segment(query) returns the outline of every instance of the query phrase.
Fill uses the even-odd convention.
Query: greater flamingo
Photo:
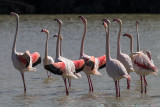
[[[79,72],[83,70],[84,66],[81,66],[84,65],[84,63],[83,60],[79,60],[79,61],[78,60],[74,60],[75,61],[74,64],[77,64],[75,65],[76,73],[75,74],[77,77],[82,77],[81,74]],[[60,56],[63,57],[63,54],[62,54],[62,40],[63,40],[63,37],[60,35]],[[68,79],[69,87],[71,87],[71,79]],[[58,37],[57,33],[56,35],[54,35],[53,37]],[[76,62],[76,63],[75,62]],[[79,64],[79,65],[78,65]]]
[[[67,86],[66,78],[70,79],[73,78],[78,79],[76,75],[75,76],[76,72],[76,69],[79,70],[82,68],[83,68],[84,64],[84,60],[80,60],[72,61],[68,59],[61,56],[60,53],[59,44],[60,38],[60,34],[62,22],[58,19],[56,19],[58,18],[54,19],[59,25],[59,30],[57,40],[56,55],[55,63],[50,64],[45,66],[45,70],[46,69],[55,74],[62,75],[62,79],[63,78],[66,89],[66,95],[70,95],[69,94]]]
[[[106,70],[108,74],[115,82],[116,93],[116,97],[120,97],[120,89],[119,80],[123,78],[126,78],[130,80],[131,82],[131,79],[129,75],[128,74],[126,69],[120,61],[116,59],[112,59],[110,55],[110,48],[109,44],[110,28],[110,21],[108,19],[104,19],[102,20],[103,22],[106,33]],[[108,26],[108,30],[107,28]]]
[[[21,74],[24,86],[24,92],[26,92],[26,88],[24,76],[24,72],[35,71],[36,71],[36,68],[32,68],[35,66],[40,63],[41,63],[41,58],[39,53],[37,52],[36,52],[32,54],[29,54],[31,53],[27,50],[25,53],[17,52],[16,49],[16,43],[18,30],[19,24],[19,18],[18,14],[17,14],[13,12],[11,12],[11,15],[16,17],[16,22],[17,22],[15,35],[12,49],[12,54],[11,58],[15,69],[19,70]]]
[[[139,21],[136,21],[136,27],[137,39],[137,52],[140,52],[140,46],[139,35],[138,29]],[[148,50],[145,50],[141,51],[142,52],[148,56],[152,63],[153,63],[153,62],[151,58],[151,52]]]
[[[89,92],[93,92],[93,87],[90,75],[92,74],[95,75],[100,75],[102,74],[98,72],[98,69],[100,69],[104,67],[105,67],[106,60],[106,56],[104,55],[100,57],[96,58],[93,56],[92,57],[88,55],[84,54],[84,40],[86,35],[87,25],[87,21],[83,16],[79,16],[79,18],[83,21],[84,25],[84,32],[83,37],[81,43],[80,58],[78,59],[84,59],[85,63],[89,63],[87,64],[85,64],[84,68],[83,72],[84,71],[87,76],[88,80],[89,88]]]
[[[45,32],[47,36],[45,47],[45,56],[43,60],[43,64],[44,66],[50,64],[54,63],[54,61],[52,57],[50,56],[48,56],[48,44],[49,34],[49,30],[45,29],[42,29],[41,32]],[[47,76],[50,77],[51,76],[51,72],[49,71],[50,74],[49,75],[47,70],[46,69],[47,73]]]
[[[119,19],[115,19],[112,21],[116,21],[119,25],[119,30],[117,44],[117,59],[123,64],[126,69],[128,73],[128,74],[132,72],[134,72],[134,71],[131,58],[126,54],[122,53],[121,50],[120,41],[121,33],[122,25],[122,21]],[[127,80],[127,89],[131,88],[130,87],[130,83],[128,79]]]
[[[61,41],[60,40],[61,34],[60,35],[61,31],[62,21],[57,18],[53,19],[56,21],[57,21],[58,25],[59,23],[59,28],[57,40],[56,55],[56,60],[59,61],[64,61],[64,60],[71,64],[73,68],[73,64],[74,66],[75,65],[74,67],[75,70],[71,72],[75,72],[74,73],[77,77],[81,77],[81,74],[77,72],[79,72],[83,70],[83,66],[81,65],[84,65],[83,60],[76,60],[76,62],[76,66],[75,63],[72,62],[75,62],[71,60],[60,55],[60,53],[62,53],[62,42],[62,38]],[[71,87],[71,81],[69,78],[69,87]],[[59,41],[60,42],[61,42],[60,45],[61,43],[61,48],[59,45]],[[78,67],[77,65],[78,63],[79,65]],[[76,69],[76,73],[75,71]],[[60,51],[61,49],[61,52]]]
[[[146,55],[141,51],[137,52],[133,52],[133,48],[132,35],[130,34],[125,34],[123,35],[130,38],[130,48],[131,54],[130,56],[132,60],[134,69],[136,73],[140,76],[141,84],[141,95],[143,92],[143,78],[144,80],[145,93],[147,93],[147,87],[146,89],[147,85],[147,82],[145,78],[145,76],[149,75],[150,74],[157,74],[158,70],[157,66],[156,68],[155,66],[152,61],[151,61],[147,55]]]

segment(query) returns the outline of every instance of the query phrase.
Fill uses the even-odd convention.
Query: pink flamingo
[[[24,86],[24,92],[26,92],[26,88],[24,76],[24,72],[32,71],[36,71],[36,68],[32,68],[35,66],[40,63],[41,63],[41,61],[40,54],[37,52],[36,52],[32,54],[29,54],[31,53],[27,50],[25,53],[17,52],[16,49],[16,43],[18,30],[19,24],[19,18],[18,14],[17,14],[13,12],[11,12],[11,15],[16,17],[16,22],[17,22],[15,35],[12,49],[12,58],[11,56],[13,64],[15,69],[19,70],[21,74]]]
[[[79,16],[79,18],[83,21],[84,25],[84,32],[83,37],[81,43],[80,58],[80,59],[84,59],[85,63],[86,63],[83,70],[87,76],[88,80],[89,88],[89,92],[93,92],[93,88],[92,81],[90,76],[91,74],[96,75],[100,75],[102,74],[98,72],[98,69],[100,69],[104,67],[105,67],[106,60],[106,56],[104,55],[100,57],[96,58],[93,56],[92,57],[88,55],[84,54],[84,40],[86,35],[87,25],[87,21],[83,16]]]
[[[109,76],[112,77],[115,82],[116,93],[116,97],[120,97],[120,89],[119,80],[123,78],[126,78],[130,80],[131,82],[131,79],[129,75],[128,74],[126,69],[120,61],[116,59],[112,59],[110,55],[110,48],[109,44],[110,28],[110,21],[108,19],[104,19],[102,20],[103,22],[106,33],[106,70]],[[107,29],[108,26],[108,31]]]
[[[54,19],[59,25],[59,30],[57,40],[56,55],[55,63],[50,64],[46,65],[45,64],[45,69],[46,69],[51,72],[58,75],[61,75],[64,81],[64,82],[66,89],[66,95],[69,95],[69,92],[68,91],[66,79],[68,78],[69,79],[73,78],[78,79],[76,75],[75,76],[76,72],[76,69],[80,69],[83,68],[84,64],[84,60],[80,60],[72,61],[68,59],[61,56],[60,53],[59,44],[60,38],[60,34],[62,22],[58,19],[56,19],[58,18]]]
[[[73,61],[75,65],[75,69],[76,71],[75,75],[78,77],[82,77],[80,73],[79,72],[83,70],[84,66],[84,60],[73,60]],[[60,34],[60,56],[62,57],[63,56],[62,53],[62,42],[63,38]],[[68,79],[69,87],[71,87],[71,79]],[[58,37],[57,33],[56,35],[52,36],[54,37]]]
[[[112,21],[116,21],[119,25],[120,26],[119,31],[117,43],[117,59],[123,64],[126,69],[128,73],[128,74],[132,72],[134,72],[134,71],[131,58],[126,54],[125,54],[121,52],[120,41],[121,34],[122,22],[120,19],[115,19]],[[128,79],[127,80],[127,89],[131,88],[130,87],[130,83]]]
[[[44,66],[50,64],[54,63],[54,61],[52,57],[50,56],[48,56],[48,43],[49,35],[49,31],[46,29],[42,29],[41,33],[42,32],[45,32],[47,36],[45,48],[45,56],[43,60],[43,64]],[[47,76],[50,77],[51,76],[51,72],[50,71],[50,75],[46,69],[47,73]]]
[[[62,38],[61,41],[60,40],[61,34],[60,35],[61,31],[62,21],[57,18],[53,20],[57,21],[58,25],[59,23],[59,28],[57,40],[56,54],[56,58],[55,62],[57,59],[58,63],[60,61],[66,61],[72,65],[73,66],[74,65],[73,61],[69,59],[64,57],[61,55],[59,54],[62,53],[62,42]],[[74,69],[75,69],[75,70],[71,72],[75,72],[74,73],[77,77],[81,77],[81,74],[77,72],[81,72],[79,71],[82,70],[83,66],[81,69],[79,67],[82,67],[81,66],[82,65],[83,65],[83,61],[81,60],[79,60],[79,63],[76,59],[77,64],[78,62],[80,66],[76,66],[74,66]],[[71,87],[71,81],[69,78],[69,87]],[[61,42],[60,45],[61,43],[61,48],[59,45],[59,41],[60,42]],[[75,68],[76,67],[78,67],[78,68]],[[61,53],[60,51],[61,49]],[[74,71],[76,70],[76,72]]]
[[[124,36],[129,37],[131,42],[130,43],[130,49],[131,53],[130,56],[132,60],[134,69],[136,73],[140,76],[141,84],[141,95],[143,92],[143,78],[144,80],[145,93],[147,93],[147,89],[146,85],[147,87],[147,82],[145,78],[145,76],[149,75],[150,74],[157,74],[158,70],[153,63],[149,58],[148,56],[143,53],[143,51],[135,52],[133,52],[133,48],[132,35],[130,34],[124,34]]]
[[[140,52],[140,46],[139,37],[138,29],[139,21],[136,21],[136,27],[137,39],[137,52]],[[142,51],[141,52],[142,52],[148,56],[152,63],[153,63],[151,56],[151,52],[148,50],[144,50]]]

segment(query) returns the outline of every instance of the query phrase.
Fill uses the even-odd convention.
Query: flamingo
[[[139,21],[136,21],[136,26],[137,40],[137,52],[140,52],[140,44],[139,37],[138,29]],[[151,52],[148,50],[144,50],[142,51],[141,52],[142,52],[148,56],[148,57],[151,61],[153,64],[153,61],[151,57]]]
[[[131,42],[130,43],[130,50],[131,52],[130,56],[132,60],[134,69],[136,73],[140,76],[141,84],[141,95],[143,92],[143,80],[144,78],[144,83],[145,93],[147,93],[147,82],[145,78],[145,76],[149,75],[150,74],[156,74],[158,73],[158,69],[157,66],[156,68],[154,64],[147,55],[145,55],[143,51],[135,52],[133,52],[133,48],[132,35],[130,34],[124,34],[124,36],[129,37]]]
[[[54,61],[52,57],[50,56],[48,56],[48,44],[49,34],[49,30],[45,29],[42,29],[41,32],[45,32],[47,36],[45,48],[45,56],[43,60],[43,64],[44,66],[50,64],[54,63]],[[50,77],[51,76],[51,72],[50,71],[50,75],[46,69],[47,73],[47,76]]]
[[[108,19],[104,19],[102,20],[103,22],[106,33],[106,70],[108,74],[115,82],[116,93],[116,97],[120,97],[120,89],[119,80],[123,78],[126,78],[131,81],[131,79],[127,72],[126,68],[124,66],[120,61],[116,59],[112,59],[110,55],[110,48],[109,44],[110,28],[110,21]],[[108,26],[108,30],[107,28]]]
[[[76,74],[76,70],[77,72],[83,68],[84,64],[84,60],[77,60],[73,61],[61,56],[60,53],[59,47],[60,35],[61,27],[62,23],[59,19],[55,18],[57,19],[53,19],[59,24],[59,30],[57,40],[56,54],[55,63],[50,64],[46,65],[45,64],[45,69],[46,69],[51,72],[58,75],[61,75],[64,81],[65,86],[66,90],[66,95],[69,95],[69,92],[68,91],[66,79],[68,78],[69,79],[73,78],[78,79],[78,77],[74,74]]]
[[[105,67],[106,60],[106,56],[104,55],[100,57],[96,58],[93,56],[91,56],[84,54],[84,40],[86,35],[87,27],[87,21],[83,16],[79,16],[79,17],[82,21],[84,25],[84,32],[83,37],[81,43],[80,58],[78,59],[84,59],[85,63],[89,63],[87,64],[85,64],[83,71],[84,71],[88,79],[89,88],[89,92],[93,92],[94,89],[93,88],[92,81],[90,76],[91,74],[96,75],[100,75],[102,74],[98,72],[98,69],[101,69]]]
[[[75,65],[76,73],[75,74],[77,77],[82,77],[81,74],[79,72],[83,70],[84,66],[82,66],[82,65],[84,65],[84,63],[83,60],[77,61],[77,60],[75,60],[73,61]],[[63,40],[63,37],[60,35],[60,55],[62,57],[63,55],[62,55],[62,40]],[[71,79],[68,79],[69,87],[71,87]],[[57,33],[56,35],[54,35],[53,37],[58,37]],[[81,65],[79,66],[79,65]],[[75,61],[75,62],[74,61]],[[81,67],[80,67],[81,66]]]
[[[131,58],[126,54],[125,54],[121,52],[120,41],[121,34],[122,22],[120,19],[115,19],[112,21],[116,21],[119,25],[120,26],[119,31],[117,43],[117,59],[123,64],[126,69],[128,73],[128,74],[132,72],[134,72],[134,71]],[[130,87],[130,83],[128,79],[127,80],[127,89],[131,88]]]
[[[12,49],[12,53],[11,57],[15,70],[16,68],[19,72],[20,71],[22,78],[24,86],[24,92],[26,92],[26,88],[24,76],[24,72],[35,71],[36,71],[36,68],[32,68],[35,66],[40,63],[41,63],[41,58],[39,53],[37,52],[36,52],[32,54],[29,54],[31,53],[27,50],[25,53],[17,52],[16,49],[16,43],[18,31],[19,23],[19,18],[18,14],[17,14],[13,12],[10,13],[10,14],[15,17],[16,17],[16,21],[17,25],[16,26],[16,30],[14,40]]]
[[[56,17],[55,22],[56,20],[59,25],[59,30],[57,38],[57,48],[56,53],[57,51],[56,55],[56,59],[59,59],[57,60],[62,61],[66,60],[67,61],[71,64],[73,65],[71,66],[75,65],[74,69],[75,69],[76,72],[73,71],[71,72],[75,72],[74,73],[77,77],[81,77],[81,74],[79,73],[78,72],[82,71],[84,67],[81,65],[85,65],[84,64],[83,60],[78,60],[80,61],[76,60],[73,61],[69,59],[62,56],[62,39],[64,38],[60,38],[63,36],[60,35],[61,31],[62,21],[57,18]],[[71,81],[69,78],[69,87],[71,87]],[[59,47],[59,43],[58,43],[60,40],[60,50]]]

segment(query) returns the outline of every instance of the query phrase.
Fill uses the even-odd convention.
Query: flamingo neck
[[[137,51],[139,52],[140,51],[140,47],[139,38],[138,27],[138,23],[136,26],[137,38]]]
[[[83,37],[81,43],[80,58],[83,56],[84,52],[84,40],[86,35],[87,27],[87,23],[88,22],[84,23],[84,32]]]
[[[45,56],[47,59],[48,53],[48,44],[49,34],[47,32],[47,36],[45,48]]]
[[[18,30],[19,24],[19,18],[16,14],[16,24],[17,22],[16,26],[16,30],[14,40],[12,50],[12,52],[16,52],[16,43]]]
[[[62,39],[60,39],[60,56],[64,56],[62,54]]]
[[[130,51],[132,55],[133,52],[133,38],[131,36],[130,41]]]
[[[110,25],[108,25],[108,31],[107,33],[107,28],[105,29],[106,31],[106,60],[110,60],[110,48],[109,43],[110,31]]]
[[[118,35],[117,46],[117,55],[121,53],[120,40],[121,35],[121,31],[122,23],[120,21],[119,26],[120,26]]]
[[[61,25],[59,25],[59,30],[58,34],[57,41],[56,54],[56,58],[59,58],[60,56],[60,52],[59,45],[60,37]]]

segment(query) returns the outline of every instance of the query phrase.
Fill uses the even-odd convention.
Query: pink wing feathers
[[[84,66],[85,63],[83,59],[79,59],[81,60],[74,60],[73,62],[75,66],[76,70],[76,74],[77,73],[83,70]]]
[[[53,73],[53,74],[62,75],[62,74],[65,70],[65,63],[63,62],[58,62],[54,63],[47,65],[44,66],[45,69]]]
[[[135,65],[139,67],[145,69],[154,70],[158,69],[151,63],[150,64],[150,60],[146,60],[149,58],[144,57],[140,54],[139,54],[135,56],[134,61],[133,61]]]
[[[32,59],[32,65],[33,67],[40,63],[41,63],[41,58],[39,53],[37,52],[34,53],[30,55]]]
[[[99,69],[101,69],[105,67],[106,67],[106,55],[102,55],[104,56],[98,57],[97,58],[99,61]]]

